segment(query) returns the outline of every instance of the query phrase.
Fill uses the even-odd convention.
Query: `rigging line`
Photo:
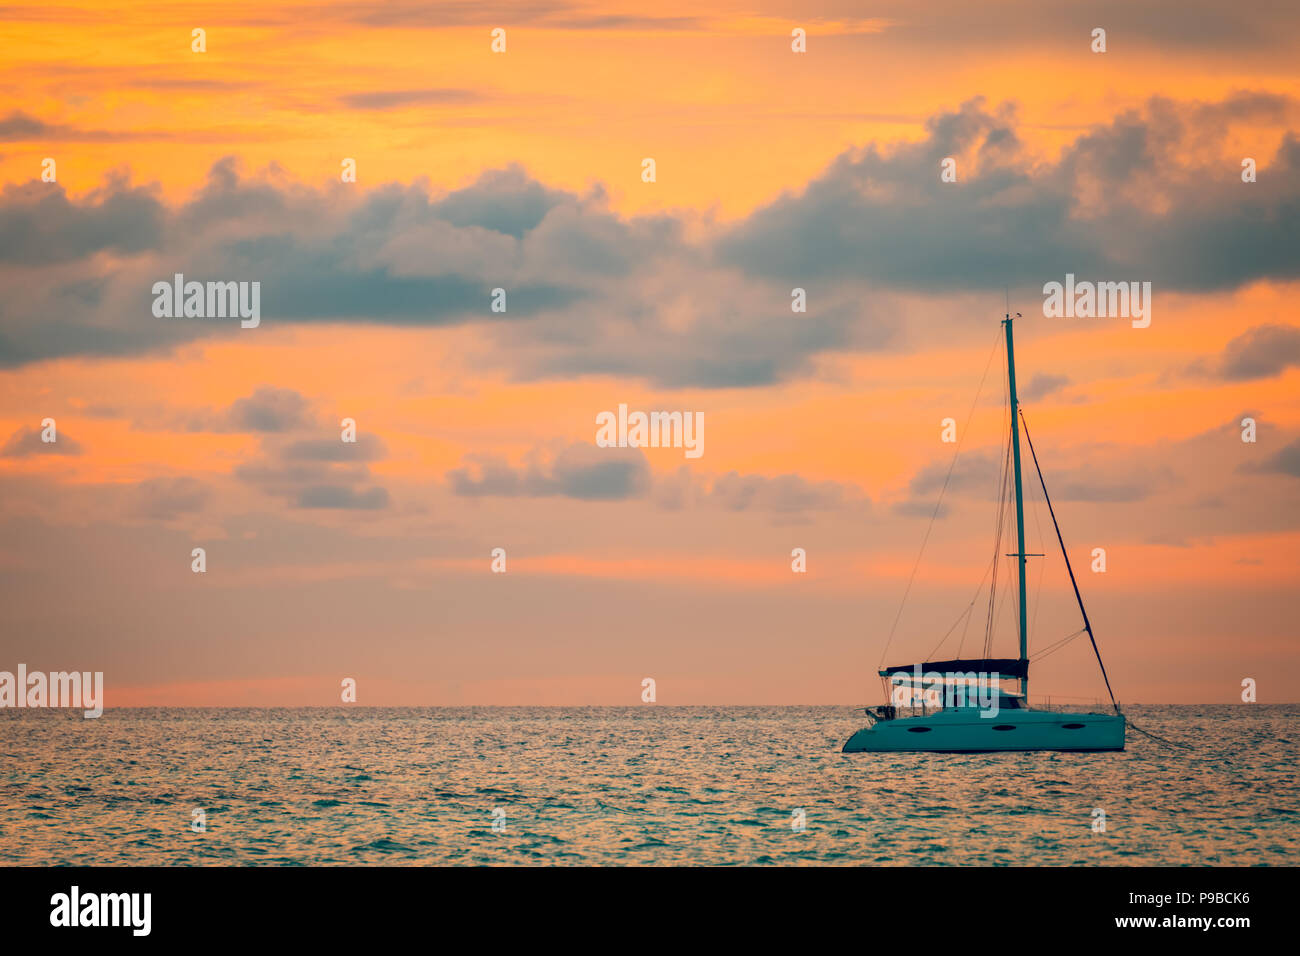
[[[971,614],[979,595],[983,589],[984,580],[988,575],[990,569],[986,568],[981,578],[969,605],[958,617],[929,655],[929,659],[934,659],[938,651],[950,636],[958,624],[965,618],[968,626]],[[966,628],[963,628],[963,636],[961,642],[959,642],[958,657],[960,657],[960,650],[964,642]]]
[[[1009,495],[1010,455],[1010,446],[1008,442],[1002,465],[1001,479],[993,555],[994,570],[990,586],[989,601],[986,619],[984,643],[984,654],[986,658],[991,656],[992,636],[995,620],[996,583],[997,579],[998,558],[1002,550],[1001,544],[1007,520],[1007,512],[1006,505]]]
[[[964,642],[969,630],[969,625],[972,618],[976,599],[973,599],[968,607],[966,616],[958,646],[957,658],[960,659],[964,646]]]
[[[1079,630],[1061,639],[1049,646],[1031,659],[1031,661],[1040,661],[1084,633],[1084,629],[1080,628]]]
[[[966,436],[966,427],[962,428],[950,465],[912,570],[899,607],[885,644],[880,661],[883,665],[894,636],[932,530],[942,504],[943,498],[950,481],[962,445]],[[1001,335],[1000,330],[992,348],[974,400],[964,425],[969,425],[980,396],[993,356],[997,352],[998,340]]]
[[[1047,650],[1032,658],[1031,661],[1035,663],[1042,661],[1067,645],[1071,641],[1085,632],[1081,630],[1076,634],[1069,638],[1052,646],[1051,649]]]
[[[989,581],[988,594],[988,606],[984,613],[984,657],[989,657],[989,650],[993,645],[992,637],[997,615],[997,576],[1002,566],[1001,559],[997,557],[1002,553],[1002,536],[1006,530],[1006,471],[1002,475],[1002,483],[997,495],[997,524],[993,531],[993,579]]]
[[[999,505],[999,523],[993,556],[1000,569],[1002,563],[1004,547],[1002,543],[1011,532],[1013,511],[1011,507],[1014,491],[1011,481],[1012,469],[1012,455],[1010,443],[1008,440],[1004,460],[1002,489]],[[995,603],[995,596],[991,590],[990,595],[989,617],[986,624],[985,643],[985,657],[992,657],[993,638],[998,619],[998,612]]]
[[[1006,444],[1000,467],[1000,472],[998,492],[998,506],[996,514],[995,535],[992,557],[996,567],[1000,567],[1000,557],[1003,551],[1002,542],[1007,531],[1007,508],[1010,492],[1010,446]],[[994,590],[990,589],[989,612],[990,620],[986,620],[985,635],[985,657],[989,656],[989,649],[991,645],[992,623],[991,618],[994,610],[995,596]],[[994,581],[995,587],[997,576],[995,572]]]
[[[962,635],[959,641],[958,656],[960,659],[961,650],[964,646],[964,640],[967,635],[973,615],[974,606],[983,587],[984,580],[989,574],[990,569],[996,565],[995,558],[986,569],[982,577],[968,609],[965,625],[963,627]]]
[[[1000,487],[995,527],[993,558],[995,565],[995,573],[990,587],[989,602],[984,635],[984,657],[990,657],[992,653],[993,633],[996,620],[995,613],[995,600],[998,560],[1003,551],[1002,540],[1007,528],[1007,507],[1011,499],[1010,486],[1011,463],[1012,455],[1010,439],[1009,379],[1006,354],[1002,354],[1002,376],[1007,387],[1002,390],[1003,407],[1002,431],[1005,452],[1001,462]]]
[[[1000,468],[998,509],[995,520],[995,537],[993,554],[994,574],[990,586],[989,604],[984,637],[984,657],[990,657],[992,652],[992,638],[993,632],[998,558],[1002,551],[1002,540],[1005,527],[1005,508],[1009,500],[1008,483],[1010,479],[1011,460],[1009,402],[1009,382],[1006,355],[1001,353],[1002,377],[1007,387],[1002,390],[1002,415],[1001,430],[1005,449]]]
[[[1119,713],[1119,706],[1116,701],[1081,597],[1059,526],[1056,519],[1045,484],[1045,480],[1041,471],[1023,413],[1019,416],[1024,427],[1025,435],[1040,481],[1062,552],[1063,556],[1083,619],[1084,627],[1087,632],[1096,656],[1115,711]]]
[[[970,604],[957,618],[953,623],[940,641],[928,656],[926,660],[932,660],[937,656],[937,652],[956,629],[963,619],[967,617],[974,604],[973,599]],[[961,646],[959,642],[958,655],[959,658]]]
[[[998,621],[1005,619],[1008,603],[1010,606],[1013,624],[1013,628],[1018,626],[1019,590],[1015,587],[1008,587],[1005,592],[994,623],[994,629]],[[1009,539],[1015,523],[1015,515],[1014,510],[1011,506],[1014,500],[1015,489],[1011,485],[1009,477],[1008,482],[1006,520],[1006,530]],[[987,657],[992,657],[992,645],[993,629],[991,629],[988,638],[988,645]],[[1011,447],[1008,439],[1008,458],[1011,454]],[[1002,559],[1007,560],[1005,554]]]
[[[1009,587],[1007,591],[1011,612],[1013,624],[1018,626],[1019,612],[1019,596],[1018,589]],[[1005,611],[1006,602],[1004,602],[1004,609]]]
[[[1036,622],[1039,611],[1041,607],[1041,593],[1045,567],[1045,562],[1039,565],[1040,570],[1037,579],[1033,601],[1033,618],[1031,622],[1030,629],[1030,634],[1036,634]]]
[[[1031,623],[1030,634],[1036,633],[1036,624],[1037,616],[1041,607],[1041,593],[1046,563],[1046,557],[1039,567],[1039,573],[1035,589],[1033,619]],[[1046,549],[1043,544],[1043,538],[1039,513],[1035,507],[1032,511],[1037,531],[1039,547],[1043,549],[1041,553],[1045,555]]]
[[[1016,608],[1016,588],[1008,588],[1002,597],[1002,601],[998,606],[994,622],[994,626],[1003,619],[1005,618],[1007,602],[1010,601],[1012,606],[1013,616]],[[985,657],[991,657],[991,641],[987,646]]]

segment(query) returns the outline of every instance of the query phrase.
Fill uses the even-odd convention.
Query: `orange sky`
[[[1129,702],[1234,702],[1244,676],[1260,680],[1260,701],[1300,700],[1296,586],[1300,573],[1300,421],[1295,172],[1287,145],[1300,129],[1300,14],[1240,11],[1241,27],[1162,28],[1117,6],[1005,4],[840,5],[578,6],[393,5],[148,4],[10,8],[0,29],[0,285],[0,480],[7,667],[104,669],[110,705],[333,703],[347,675],[370,704],[639,703],[641,677],[655,676],[662,703],[858,703],[876,694],[873,673],[936,499],[924,476],[949,464],[939,422],[957,419],[966,457],[999,454],[1003,279],[980,274],[984,254],[1014,260],[1007,234],[979,230],[1028,195],[1072,200],[1061,261],[1090,279],[1157,279],[1154,322],[1043,318],[1037,287],[1065,270],[1010,276],[1024,405],[1116,689]],[[337,249],[395,300],[402,279],[509,285],[513,302],[543,302],[522,318],[412,318],[405,313],[275,312],[277,281],[309,291],[339,267],[297,267]],[[947,500],[892,653],[926,654],[965,607],[989,557],[996,489],[974,485]],[[638,484],[603,497],[567,488],[566,469],[593,467],[594,415],[618,407],[703,411],[706,454],[694,460],[671,448],[606,459],[633,468]],[[267,293],[257,330],[150,318],[148,287],[181,269],[198,278],[260,279]],[[956,136],[960,191],[1015,179],[965,217],[927,205],[948,123],[982,130]],[[1044,645],[1076,627],[1060,557],[1045,560],[1037,607]],[[1083,645],[1044,663],[1043,693],[1101,693]],[[1293,242],[1273,259],[1246,245],[1254,211],[1234,218],[1234,187]],[[878,263],[887,241],[831,261],[863,231],[885,230],[899,208],[901,265]],[[357,460],[314,457],[348,416],[371,444]],[[511,188],[546,212],[539,223],[499,225],[493,194]],[[245,411],[271,401],[293,410],[283,428],[260,428]],[[65,453],[23,442],[53,416]],[[465,490],[494,472],[513,475],[509,494]],[[826,239],[798,213],[826,194]],[[1263,369],[1235,374],[1228,359],[1246,347]],[[809,289],[809,315],[789,313],[789,288]],[[1241,156],[1258,157],[1259,183],[1238,183]],[[771,262],[783,251],[806,256],[791,275]],[[1240,418],[1258,418],[1259,442],[1240,442]],[[1093,547],[1108,550],[1107,573],[1087,573]],[[190,548],[207,548],[209,571],[191,574]],[[342,158],[357,159],[358,183],[338,183]],[[507,575],[489,572],[492,547],[510,554]],[[909,262],[930,263],[934,280],[902,275]],[[809,552],[807,575],[789,570],[794,547]],[[1107,53],[1088,49],[1096,25],[1108,28]],[[873,214],[829,220],[859,198]],[[807,29],[808,53],[790,51],[792,28]],[[206,53],[190,52],[192,28],[206,29]],[[1123,274],[1089,272],[1109,252]],[[40,182],[43,158],[57,161],[57,182]],[[642,158],[656,159],[657,181],[641,182]],[[490,50],[494,26],[507,32],[506,53]],[[311,504],[322,485],[345,504]],[[1279,346],[1249,338],[1276,325]]]

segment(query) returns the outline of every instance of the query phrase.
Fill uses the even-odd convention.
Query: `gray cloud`
[[[1002,453],[987,449],[969,451],[959,457],[954,465],[950,456],[926,466],[919,470],[909,483],[909,492],[913,497],[921,499],[917,504],[920,513],[933,513],[934,504],[932,499],[927,510],[924,499],[928,496],[934,496],[947,484],[947,493],[952,494],[974,493],[987,495],[991,500],[996,500],[998,493],[998,482],[1002,464]]]
[[[1294,254],[1300,211],[1300,139],[1289,133],[1258,182],[1243,192],[1238,169],[1190,160],[1203,137],[1222,136],[1223,125],[1292,106],[1285,97],[1244,92],[1210,106],[1152,99],[1143,113],[1129,112],[1078,137],[1054,163],[1037,163],[1019,144],[1015,111],[1007,104],[992,111],[979,97],[928,121],[926,139],[885,149],[873,144],[844,154],[801,192],[781,197],[733,228],[717,247],[721,260],[754,274],[777,275],[794,280],[867,278],[890,286],[920,290],[999,289],[1008,284],[1037,296],[1044,282],[1066,275],[1152,281],[1156,290],[1200,291],[1230,289],[1260,278],[1292,279],[1300,275],[1300,260]],[[948,156],[958,160],[958,183],[940,182],[940,162]]]
[[[1046,397],[1059,391],[1070,384],[1071,380],[1068,376],[1038,373],[1019,392],[1019,398],[1026,401],[1035,401]]]
[[[55,183],[33,183],[6,186],[0,196],[0,264],[39,265],[76,261],[106,250],[128,255],[155,248],[161,239],[165,208],[150,190],[131,187],[119,178],[79,201],[70,201],[62,187]]]
[[[589,293],[577,282],[554,282],[554,271],[530,264],[515,235],[532,231],[556,202],[578,202],[578,198],[544,189],[515,168],[487,174],[476,184],[435,199],[422,187],[382,187],[359,196],[342,187],[325,193],[285,183],[274,169],[260,179],[242,180],[234,160],[215,164],[206,186],[191,202],[166,211],[147,192],[116,183],[76,204],[50,183],[8,188],[0,197],[0,263],[68,263],[77,267],[50,272],[13,289],[0,306],[0,368],[63,355],[116,355],[163,349],[193,338],[238,333],[238,323],[192,319],[159,320],[152,315],[152,284],[179,272],[199,281],[237,279],[262,282],[262,323],[328,321],[434,326],[477,320],[513,322],[572,306]],[[75,259],[106,249],[135,256],[129,261],[99,265]],[[506,289],[507,312],[491,311],[492,289]]]
[[[1284,447],[1259,467],[1248,469],[1253,471],[1278,473],[1300,478],[1300,439],[1296,439]]]
[[[520,239],[540,225],[552,209],[573,201],[572,195],[547,188],[528,177],[521,167],[512,167],[484,172],[472,186],[457,190],[430,205],[430,211],[436,218],[461,228],[479,228],[508,235]]]
[[[467,456],[468,465],[448,472],[447,480],[454,494],[471,497],[538,497],[561,496],[586,500],[608,500],[650,497],[659,507],[674,510],[690,507],[708,507],[736,511],[755,511],[796,514],[812,511],[831,511],[868,503],[859,490],[837,482],[811,482],[794,473],[769,477],[732,471],[718,476],[698,475],[685,465],[676,472],[656,477],[650,471],[643,451],[639,449],[601,448],[577,442],[550,460],[535,451],[521,467],[511,466],[503,457],[486,455]]]
[[[927,518],[943,519],[949,516],[950,510],[946,504],[939,504],[936,510],[936,502],[911,498],[907,498],[894,503],[891,508],[892,513],[901,517],[920,518]]]
[[[346,468],[318,463],[302,464],[285,464],[272,459],[243,465],[235,469],[235,476],[268,494],[283,499],[301,508],[322,508],[372,510],[386,507],[389,502],[388,491],[382,487],[366,484],[371,476],[365,467]]]
[[[1251,380],[1276,376],[1293,366],[1300,366],[1300,327],[1276,324],[1254,327],[1231,340],[1225,347],[1214,372],[1223,379],[1232,381]]]
[[[65,433],[56,430],[56,441],[47,443],[42,440],[42,429],[34,426],[21,427],[13,433],[0,450],[0,457],[26,457],[39,454],[71,456],[82,454],[82,445]]]
[[[308,403],[304,397],[294,390],[267,386],[261,386],[251,396],[236,400],[227,411],[227,418],[231,426],[238,430],[273,433],[289,431],[311,424],[311,416]]]
[[[615,500],[640,496],[648,484],[649,469],[644,456],[632,449],[602,449],[583,444],[575,444],[557,456],[550,479],[560,493],[566,496],[586,500]]]
[[[207,142],[229,145],[234,140],[260,139],[263,134],[231,128],[212,128],[201,130],[149,129],[103,130],[49,122],[16,109],[0,120],[0,142],[49,143],[104,143],[183,140],[188,143]],[[131,69],[85,69],[80,82],[57,80],[53,85],[58,88],[73,86],[82,92],[73,97],[108,87],[211,92],[229,92],[252,85],[248,83],[180,77],[163,73],[148,78]],[[42,70],[54,76],[67,74],[71,71],[43,66]],[[46,184],[48,188],[55,188],[53,184]]]
[[[1071,467],[1053,468],[1045,464],[1047,484],[1053,501],[1077,502],[1128,503],[1150,500],[1156,494],[1168,492],[1185,484],[1186,480],[1181,472],[1161,462],[1135,462],[1114,457],[1119,448],[1100,446],[1088,452],[1088,464]],[[1026,475],[1028,494],[1037,495],[1037,476]],[[1032,462],[1027,462],[1024,467],[1032,469]]]
[[[846,505],[850,497],[850,490],[845,485],[835,482],[811,482],[796,474],[787,474],[770,477],[750,474],[744,475],[732,471],[713,479],[706,501],[733,511],[768,511],[784,513],[830,510],[836,510]]]
[[[115,142],[149,138],[149,134],[131,131],[110,131],[81,129],[68,125],[48,123],[22,111],[15,110],[0,120],[0,142]]]
[[[1294,106],[1286,97],[1242,92],[1215,104],[1160,101],[1082,134],[1053,162],[1041,163],[1020,145],[1014,108],[975,101],[930,119],[923,141],[850,150],[807,186],[710,235],[678,215],[617,216],[598,188],[583,196],[546,187],[517,167],[488,171],[466,187],[435,195],[422,183],[359,190],[338,184],[317,189],[294,183],[275,168],[248,178],[230,158],[214,165],[207,183],[189,202],[168,208],[147,191],[116,180],[91,197],[73,201],[47,184],[10,187],[0,195],[0,262],[53,264],[0,299],[0,368],[66,355],[120,355],[167,349],[196,337],[240,335],[237,322],[153,318],[148,290],[161,277],[261,280],[263,323],[342,322],[428,327],[480,322],[499,347],[488,354],[511,377],[526,379],[607,375],[642,378],[666,387],[753,387],[813,374],[820,355],[887,348],[899,337],[897,299],[916,289],[931,295],[1017,286],[1036,297],[1044,281],[1072,272],[1083,277],[1152,280],[1157,290],[1195,292],[1300,275],[1300,259],[1293,255],[1300,210],[1300,142],[1291,135],[1246,189],[1234,170],[1209,166],[1196,142],[1230,124],[1288,115]],[[949,154],[959,159],[959,183],[940,183],[938,161]],[[791,316],[790,289],[808,291],[809,313]],[[506,290],[507,312],[490,311],[493,288]]]
[[[561,496],[585,500],[619,500],[643,496],[650,486],[650,472],[644,454],[637,449],[612,448],[604,449],[588,444],[574,443],[548,461],[535,454],[521,468],[515,468],[497,456],[468,456],[469,466],[452,470],[446,475],[453,493],[464,496],[544,497]]]
[[[1063,482],[1053,483],[1059,486],[1059,492],[1052,488],[1054,500],[1092,502],[1110,502],[1117,503],[1142,501],[1150,497],[1156,489],[1155,483],[1141,480],[1132,480],[1108,481],[1104,480],[1071,478]]]
[[[1044,466],[1049,491],[1054,501],[1097,502],[1133,502],[1145,500],[1157,492],[1181,483],[1175,473],[1168,468],[1150,468],[1109,461],[1106,465],[1075,468]],[[965,496],[995,502],[999,495],[1002,454],[986,448],[961,454],[953,468],[945,496]],[[952,459],[944,458],[920,469],[909,482],[908,497],[893,507],[901,515],[929,517],[933,513],[939,490],[943,487]],[[1022,437],[1022,465],[1027,499],[1039,495],[1038,480]],[[948,515],[947,497],[939,517]],[[1098,460],[1105,461],[1098,450]]]
[[[430,3],[425,0],[395,0],[380,7],[359,4],[321,10],[324,17],[339,17],[349,22],[380,28],[403,27],[424,28],[433,21],[442,27],[476,25],[532,27],[553,30],[591,31],[622,30],[680,32],[701,30],[710,26],[712,20],[693,16],[622,15],[599,13],[579,4],[535,2],[507,6],[458,0]]]
[[[151,479],[141,482],[135,487],[133,513],[143,517],[166,521],[175,519],[183,515],[200,511],[210,498],[210,490],[207,485],[193,478],[183,476],[172,478]]]
[[[383,110],[412,105],[443,104],[459,105],[484,100],[483,95],[473,90],[450,88],[434,88],[427,89],[387,90],[359,92],[345,95],[341,99],[344,105],[354,109],[371,110]]]
[[[373,487],[362,490],[340,485],[326,486],[312,486],[304,489],[298,494],[297,506],[303,508],[373,510],[386,508],[389,502],[388,492],[383,487]]]
[[[1092,28],[1103,25],[1108,31],[1110,56],[1147,55],[1154,49],[1165,55],[1196,55],[1207,58],[1249,56],[1287,63],[1293,55],[1300,29],[1284,3],[1254,5],[1239,12],[1215,0],[1188,0],[1183,4],[1165,0],[1136,6],[1123,0],[1061,0],[1048,7],[1030,0],[1006,0],[993,8],[983,8],[956,0],[939,0],[921,5],[905,0],[883,0],[870,5],[870,14],[888,23],[886,35],[890,45],[929,54],[948,52],[969,56],[973,49],[996,50],[1002,57],[1050,51],[1058,63],[1091,56],[1088,45]],[[861,16],[863,4],[837,4],[843,16]]]
[[[385,444],[377,436],[361,433],[355,442],[343,442],[338,431],[333,437],[287,440],[274,433],[300,427],[307,422],[306,412],[300,407],[301,396],[287,390],[259,389],[257,395],[276,394],[275,413],[261,422],[282,427],[260,429],[269,434],[262,444],[260,458],[237,466],[234,473],[236,477],[300,508],[375,510],[387,508],[390,502],[388,491],[383,487],[370,484],[371,476],[366,462],[381,460],[386,453]],[[258,408],[258,414],[266,410],[265,405]]]
[[[307,439],[294,442],[284,448],[282,454],[283,459],[287,461],[344,462],[357,462],[381,460],[386,454],[387,450],[383,441],[375,435],[364,433],[358,434],[355,442],[343,442],[340,436],[332,439]]]
[[[506,459],[500,456],[475,454],[466,457],[469,465],[448,472],[446,477],[455,494],[468,497],[479,497],[496,496],[511,497],[527,495],[528,484],[523,473],[509,465]]]
[[[911,50],[969,52],[973,47],[1007,52],[1021,49],[1086,52],[1090,29],[1105,23],[1117,51],[1155,48],[1203,54],[1293,52],[1298,29],[1285,4],[1259,4],[1235,10],[1213,0],[1188,0],[1184,3],[1158,2],[1136,6],[1123,0],[1062,0],[1049,8],[1030,0],[1006,0],[995,12],[955,0],[940,0],[920,6],[908,0],[881,0],[864,11],[862,3],[838,2],[820,6],[816,13],[800,8],[798,20],[815,37],[851,35],[862,30],[858,20],[865,12],[885,22],[889,44]],[[459,1],[431,3],[427,0],[399,0],[381,5],[357,4],[321,8],[316,18],[323,25],[341,21],[374,28],[424,28],[434,21],[442,27],[516,25],[542,29],[670,31],[719,33],[728,31],[724,16],[608,14],[588,6],[569,3],[531,2],[521,6]],[[784,27],[793,10],[788,4],[759,0],[745,8],[750,16],[767,16]],[[232,12],[237,22],[271,23],[287,17],[270,9],[253,14]],[[312,27],[299,16],[291,21],[297,29]]]

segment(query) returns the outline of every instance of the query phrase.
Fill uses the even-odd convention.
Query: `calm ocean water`
[[[0,862],[13,864],[1197,864],[1238,865],[1295,863],[1300,845],[1300,792],[1296,764],[1300,706],[1135,706],[1126,711],[1141,727],[1194,748],[1176,752],[1130,731],[1129,750],[1119,754],[894,755],[840,754],[841,743],[864,721],[848,707],[184,709],[109,710],[97,721],[58,711],[0,711]],[[191,810],[205,811],[207,832],[191,832]],[[1106,811],[1106,833],[1093,832],[1093,808]],[[492,831],[495,808],[505,811],[504,832]],[[806,814],[806,830],[792,831],[793,811]]]

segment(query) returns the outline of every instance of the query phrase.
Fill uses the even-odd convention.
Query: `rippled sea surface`
[[[98,721],[59,711],[0,711],[0,862],[26,864],[784,864],[1196,864],[1241,865],[1295,863],[1300,846],[1300,789],[1296,768],[1300,707],[1294,706],[1131,707],[1129,717],[1144,729],[1192,747],[1174,751],[1130,730],[1128,751],[1109,754],[840,754],[841,743],[862,724],[860,712],[840,707],[187,709],[108,710]],[[206,832],[191,831],[192,809],[206,813]],[[1093,832],[1094,807],[1105,810],[1106,832]],[[504,810],[504,833],[491,828],[496,808]],[[802,833],[791,828],[797,808],[806,814]]]

